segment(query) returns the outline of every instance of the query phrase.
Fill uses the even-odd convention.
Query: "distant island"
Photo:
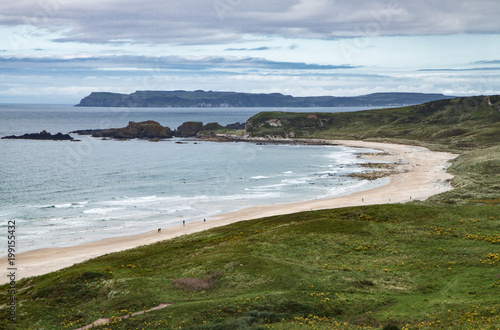
[[[380,106],[397,106],[412,105],[439,100],[456,98],[453,96],[448,96],[441,94],[411,93],[377,93],[360,96],[350,97],[321,96],[299,97],[277,93],[263,94],[232,92],[205,91],[201,90],[192,91],[176,90],[178,91],[139,91],[129,94],[125,94],[106,92],[93,92],[81,100],[77,107],[209,107],[330,107]]]

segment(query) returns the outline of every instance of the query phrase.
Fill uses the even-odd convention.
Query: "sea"
[[[360,164],[369,161],[360,157],[358,153],[378,151],[340,146],[320,146],[197,141],[196,139],[176,138],[158,142],[137,139],[128,141],[106,140],[72,134],[80,142],[0,139],[0,232],[1,251],[7,251],[8,221],[15,221],[16,253],[42,248],[67,246],[105,238],[130,235],[204,219],[238,209],[260,205],[320,199],[337,196],[386,184],[386,179],[371,181],[354,179],[345,175],[366,170]],[[331,112],[357,111],[365,108],[119,108],[85,108],[68,105],[14,105],[2,104],[0,108],[0,137],[45,131],[53,134],[70,132],[74,130],[124,127],[131,121],[154,120],[173,129],[188,121],[217,122],[222,125],[245,121],[260,111]]]

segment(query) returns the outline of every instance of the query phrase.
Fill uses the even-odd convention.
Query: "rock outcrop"
[[[202,122],[184,122],[181,126],[180,125],[174,133],[175,137],[192,137],[196,136],[197,133],[204,130],[204,126]]]
[[[45,130],[41,131],[43,132],[37,133],[27,133],[23,135],[19,136],[13,136],[15,135],[2,137],[2,139],[25,139],[44,140],[54,140],[58,141],[69,140],[74,140],[74,138],[67,134],[58,133],[54,135],[53,135]]]
[[[184,138],[189,137],[195,137],[201,132],[213,131],[219,129],[241,129],[245,125],[238,123],[230,124],[224,127],[217,123],[209,123],[205,125],[201,122],[185,122],[173,131],[169,127],[165,127],[155,121],[151,120],[137,123],[130,121],[127,127],[121,128],[99,129],[93,129],[79,130],[70,132],[81,135],[91,135],[92,137],[96,137],[118,139],[133,139],[137,138],[142,139],[147,139],[154,141],[176,137]]]
[[[173,137],[173,133],[169,127],[165,127],[155,121],[151,120],[137,123],[130,121],[127,127],[121,128],[100,129],[80,130],[72,132],[81,135],[90,135],[93,137],[102,137],[118,139],[132,139],[136,138],[143,139],[164,139]]]

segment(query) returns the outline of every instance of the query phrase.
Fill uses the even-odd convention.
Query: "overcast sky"
[[[74,104],[93,91],[129,93],[139,90],[209,90],[271,93],[276,92],[298,96],[321,95],[348,96],[380,92],[423,92],[456,95],[500,94],[500,2],[496,0],[266,0],[85,0],[17,0],[0,2],[0,103],[57,103]]]

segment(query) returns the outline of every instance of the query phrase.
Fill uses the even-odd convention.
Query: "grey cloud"
[[[54,58],[42,57],[0,57],[0,72],[11,71],[28,72],[50,70],[63,73],[69,70],[74,71],[91,71],[116,70],[121,69],[131,72],[135,70],[143,71],[150,70],[187,70],[196,71],[229,70],[233,69],[244,70],[297,70],[301,71],[314,70],[336,70],[353,69],[357,67],[346,65],[323,65],[298,62],[273,61],[262,58],[252,57],[230,57],[210,56],[197,59],[186,58],[179,56],[171,56],[155,57],[123,55],[121,56],[105,56],[77,57],[69,59],[53,57]]]
[[[57,41],[75,41],[95,43],[121,42],[125,41],[140,42],[198,44],[236,42],[248,34],[294,38],[314,38],[329,39],[343,37],[361,37],[383,35],[416,35],[470,33],[500,33],[500,7],[496,0],[388,1],[384,2],[364,0],[286,0],[264,1],[224,0],[202,1],[195,0],[169,1],[145,0],[141,1],[121,0],[95,1],[89,0],[84,2],[57,0],[22,0],[13,2],[7,1],[0,3],[0,25],[14,25],[27,24],[64,31],[66,36]]]
[[[489,64],[500,64],[500,60],[483,60],[479,61],[475,61],[470,64],[472,64],[476,65]]]
[[[496,67],[476,67],[474,68],[452,69],[445,69],[447,68],[439,69],[421,69],[417,71],[426,72],[457,72],[476,71],[496,71],[500,72],[500,68]]]
[[[226,51],[261,51],[268,50],[279,49],[279,47],[270,47],[262,46],[264,47],[248,48],[230,48],[224,50]]]

